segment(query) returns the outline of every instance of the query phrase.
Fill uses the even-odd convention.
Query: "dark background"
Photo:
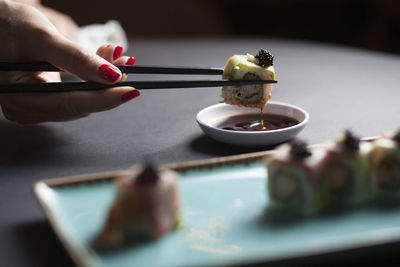
[[[278,41],[271,38],[229,40],[230,36],[253,36],[294,38],[344,44],[400,54],[399,35],[400,2],[392,1],[293,0],[259,1],[211,0],[165,1],[144,0],[48,1],[43,3],[71,15],[81,25],[104,22],[110,19],[118,19],[131,37],[177,37],[191,39],[195,37],[210,37],[227,38],[216,42],[192,40],[185,42],[178,40],[154,42],[141,39],[135,46],[135,55],[142,55],[141,63],[149,64],[162,56],[164,65],[184,65],[188,58],[177,55],[188,55],[194,48],[200,51],[195,57],[194,66],[218,66],[229,56],[242,50],[255,51],[266,40],[270,41],[269,48],[277,53],[280,74],[279,89],[274,91],[273,99],[298,105],[308,110],[313,119],[302,133],[312,143],[320,143],[349,126],[364,136],[373,135],[400,125],[397,115],[400,111],[398,101],[400,94],[399,57],[338,46],[327,46],[316,43]],[[2,133],[0,163],[0,216],[0,266],[73,266],[65,250],[56,237],[32,193],[32,184],[41,179],[126,168],[144,156],[153,157],[161,164],[222,156],[242,152],[206,138],[195,123],[194,116],[200,109],[218,101],[218,89],[210,88],[202,90],[145,91],[140,100],[103,113],[94,114],[88,118],[61,124],[53,123],[25,127],[4,122],[0,123]],[[399,266],[400,241],[375,248],[324,255],[313,266],[326,266],[327,261],[334,266]],[[347,61],[347,71],[339,70],[342,61]],[[296,265],[310,266],[307,260]],[[368,67],[379,65],[379,71]],[[278,266],[291,266],[295,264],[286,263]],[[368,79],[375,74],[377,79]]]
[[[96,23],[102,23],[110,19],[115,19],[121,22],[129,36],[162,37],[210,37],[239,36],[265,36],[295,38],[342,44],[395,53],[400,53],[400,1],[392,0],[327,0],[323,1],[313,0],[292,0],[272,1],[250,0],[243,1],[231,0],[173,0],[165,1],[149,0],[145,1],[123,0],[111,0],[84,1],[80,0],[60,1],[53,1],[47,0],[42,3],[70,15],[81,25]]]

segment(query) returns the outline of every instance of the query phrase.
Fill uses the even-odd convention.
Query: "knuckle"
[[[39,43],[39,44],[44,41],[50,40],[53,36],[53,34],[50,30],[49,28],[45,27],[38,23],[32,23],[29,21],[22,21],[20,27],[20,31],[23,32],[29,32],[29,36],[35,36],[35,41]]]
[[[17,48],[17,51],[30,51],[35,50],[37,55],[23,55],[25,56],[34,57],[39,54],[42,55],[46,55],[51,49],[51,41],[54,37],[52,32],[47,28],[43,27],[39,24],[32,23],[28,22],[24,22],[17,26],[20,28],[15,31],[19,32],[21,36],[34,36],[34,38],[27,38],[26,42],[19,42],[16,44]],[[31,48],[27,50],[26,47]]]
[[[74,73],[78,73],[83,74],[88,72],[88,62],[90,62],[89,53],[85,53],[85,52],[78,49],[71,49],[71,50],[67,52],[69,53],[69,57],[65,59],[69,61],[70,62],[66,63],[65,61],[66,65],[73,67],[74,71]]]

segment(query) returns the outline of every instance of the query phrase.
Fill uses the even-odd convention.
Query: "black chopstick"
[[[152,74],[178,74],[207,75],[221,75],[224,70],[217,68],[205,68],[183,67],[166,67],[144,66],[138,66],[116,65],[116,67],[120,69],[122,73]],[[62,72],[60,69],[46,62],[8,62],[0,61],[0,71],[51,71],[51,72],[55,71]]]
[[[4,84],[0,84],[0,93],[27,93],[50,92],[86,91],[93,91],[122,86],[131,86],[141,90],[142,89],[155,89],[178,88],[189,88],[206,87],[229,86],[251,85],[260,84],[266,84],[277,83],[277,80],[202,80],[192,80],[170,81],[129,81],[112,84],[103,84],[91,82],[64,82],[42,83],[24,83]]]

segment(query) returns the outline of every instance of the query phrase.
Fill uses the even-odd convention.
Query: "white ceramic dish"
[[[197,114],[196,119],[203,132],[210,137],[218,141],[239,146],[266,146],[281,143],[291,139],[297,135],[306,125],[309,119],[309,115],[304,109],[290,104],[273,101],[269,101],[267,106],[264,108],[263,113],[287,116],[297,119],[300,123],[290,127],[281,129],[266,131],[235,131],[225,130],[215,127],[221,122],[231,116],[242,114],[256,113],[258,109],[235,106],[222,103],[210,106],[202,110]]]

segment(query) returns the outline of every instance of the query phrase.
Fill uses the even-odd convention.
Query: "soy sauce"
[[[299,123],[299,121],[293,118],[285,116],[270,114],[266,114],[254,113],[252,114],[244,114],[232,116],[221,122],[217,127],[225,130],[238,131],[267,131],[272,130],[281,129],[293,126]]]

